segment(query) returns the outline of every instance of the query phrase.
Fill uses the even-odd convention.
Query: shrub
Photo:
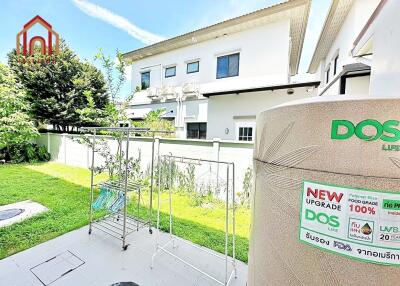
[[[22,143],[20,144],[13,145],[6,148],[0,149],[0,159],[7,161],[6,162],[16,163],[31,162],[29,163],[38,162],[45,162],[50,160],[50,155],[47,151],[45,147],[32,143]]]
[[[162,108],[163,109],[159,109],[151,111],[146,115],[143,121],[135,122],[134,123],[135,127],[144,128],[148,128],[153,131],[159,130],[172,132],[170,133],[162,133],[161,135],[164,137],[174,137],[175,127],[173,121],[167,120],[163,118],[163,114],[166,114],[166,109]],[[151,132],[147,133],[143,133],[142,136],[152,136]],[[160,135],[156,133],[155,135]]]
[[[250,167],[248,167],[245,172],[244,178],[243,181],[243,191],[239,193],[238,194],[240,200],[240,204],[241,204],[246,207],[250,207],[250,197],[253,186],[253,169]]]
[[[22,144],[34,139],[39,135],[32,119],[29,115],[30,106],[26,100],[26,94],[22,87],[17,81],[13,73],[7,66],[0,63],[0,149],[15,145]]]

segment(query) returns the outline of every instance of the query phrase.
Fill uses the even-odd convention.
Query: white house
[[[379,4],[355,40],[351,53],[357,60],[366,62],[371,68],[371,76],[369,94],[375,97],[399,97],[400,83],[400,59],[399,55],[400,47],[400,19],[399,15],[400,7],[400,1],[394,0],[381,0]]]
[[[354,44],[360,33],[376,10],[381,0],[333,0],[327,16],[309,67],[308,72],[316,74],[317,79],[321,81],[319,88],[318,94],[323,96],[328,95],[344,94],[351,95],[362,95],[369,94],[371,68],[368,56],[362,57],[354,57],[352,51]]]
[[[225,21],[133,51],[124,54],[124,59],[133,60],[132,71],[132,88],[134,95],[129,112],[132,119],[140,120],[151,110],[165,108],[164,117],[174,120],[178,137],[204,139],[219,138],[227,140],[253,141],[255,132],[255,120],[257,113],[270,107],[292,100],[315,95],[318,82],[291,83],[291,77],[297,73],[310,9],[310,0],[290,0],[285,2]]]

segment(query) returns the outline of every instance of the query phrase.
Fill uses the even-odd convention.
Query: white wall
[[[253,147],[252,143],[235,142],[214,140],[192,140],[170,139],[160,139],[160,154],[165,155],[171,153],[177,156],[182,156],[201,159],[205,159],[232,162],[235,164],[235,169],[236,191],[240,192],[242,189],[243,180],[245,172],[248,167],[252,167]],[[91,163],[91,149],[84,145],[77,143],[76,140],[81,135],[59,134],[55,134],[47,133],[40,136],[37,140],[38,144],[46,147],[50,153],[52,161],[74,166],[89,168]],[[142,138],[136,137],[135,140],[131,139],[129,155],[136,157],[141,153],[142,162],[141,166],[143,171],[149,168],[151,160],[151,150],[152,140],[149,138]],[[109,137],[102,136],[111,148],[112,152],[116,152],[117,148],[116,142]],[[100,155],[96,154],[95,160],[96,166],[100,166],[104,161]],[[158,149],[156,148],[155,154],[158,155]]]
[[[360,77],[355,77],[347,78],[346,81],[346,94],[357,95],[359,95],[364,96],[369,94],[370,80],[370,76],[362,76]]]
[[[282,21],[269,24],[200,43],[142,59],[135,62],[132,67],[132,90],[139,86],[141,81],[140,72],[151,70],[151,86],[159,87],[162,79],[162,86],[180,86],[185,83],[194,81],[201,84],[201,92],[260,86],[268,84],[287,83],[289,71],[289,20]],[[239,76],[225,79],[216,79],[217,57],[226,54],[234,53],[240,51]],[[199,59],[200,63],[198,73],[186,74],[186,62]],[[164,78],[164,66],[177,65],[175,77]],[[132,104],[148,103],[152,102],[145,95],[134,97]]]
[[[399,54],[400,50],[400,1],[394,0],[389,0],[386,4],[376,20],[373,38],[373,58],[371,74],[371,86],[370,91],[372,96],[399,96],[400,84],[400,58]]]
[[[236,94],[213,96],[209,98],[208,113],[207,138],[213,138],[218,137],[225,140],[236,140],[237,136],[237,126],[235,126],[235,121],[243,121],[243,119],[251,120],[255,123],[257,114],[276,105],[281,104],[286,102],[316,95],[316,89],[310,87],[294,88],[294,94],[288,95],[286,89],[282,90],[254,92],[250,93]],[[229,134],[224,133],[227,127],[229,130]],[[311,89],[311,91],[307,93],[307,89]]]
[[[339,79],[337,80],[331,84],[331,86],[327,89],[326,90],[322,95],[325,96],[329,96],[336,95],[340,94],[340,81]]]
[[[351,51],[354,42],[360,32],[381,0],[355,0],[353,5],[348,14],[341,28],[329,50],[325,59],[320,64],[317,74],[321,74],[321,84],[319,88],[319,92],[322,92],[329,83],[326,83],[325,72],[330,63],[330,82],[341,72],[344,65],[354,63],[357,61],[351,56]],[[337,54],[339,55],[336,75],[333,75],[333,60]],[[332,85],[324,95],[338,94],[337,87]]]

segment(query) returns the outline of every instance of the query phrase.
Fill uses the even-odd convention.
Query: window
[[[234,54],[223,56],[217,58],[217,79],[222,78],[237,76],[239,75],[239,53],[235,53],[237,54]]]
[[[207,123],[187,123],[187,139],[206,139]]]
[[[239,141],[253,141],[253,127],[239,127]]]
[[[326,72],[326,83],[330,82],[329,81],[330,72],[330,68],[328,68]]]
[[[187,74],[192,73],[200,72],[199,71],[199,61],[195,61],[197,62],[191,62],[187,64]]]
[[[336,75],[337,71],[337,67],[338,59],[339,55],[337,55],[334,60],[334,69],[333,74]]]
[[[172,77],[174,77],[176,74],[176,66],[171,67],[165,68],[165,78]]]
[[[141,73],[141,89],[144,90],[150,87],[150,72],[145,72]]]

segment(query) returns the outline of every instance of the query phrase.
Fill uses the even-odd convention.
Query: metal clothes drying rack
[[[93,136],[92,141],[91,176],[90,209],[89,220],[89,234],[92,234],[92,227],[100,230],[118,239],[122,240],[122,247],[124,251],[130,246],[126,242],[126,237],[136,231],[148,225],[150,234],[152,233],[152,208],[154,181],[154,165],[155,143],[155,134],[160,133],[171,133],[168,131],[153,131],[146,128],[124,127],[85,127],[81,129],[92,132]],[[139,213],[140,203],[144,203],[141,193],[142,186],[137,183],[129,181],[128,176],[128,163],[123,168],[122,159],[122,141],[126,141],[125,152],[125,162],[129,161],[129,151],[130,139],[135,137],[135,134],[141,134],[145,133],[152,133],[151,169],[150,192],[148,207],[149,208],[147,220],[139,218]],[[109,180],[96,185],[94,183],[94,175],[96,144],[96,140],[99,131],[106,131],[119,133],[118,139],[119,161],[118,177],[117,180]],[[123,204],[122,208],[103,217],[93,221],[93,212],[94,190],[96,186],[108,188],[117,192],[123,196]],[[138,196],[137,207],[137,217],[127,214],[127,194],[131,191],[136,192]]]
[[[161,159],[168,159],[170,172],[168,182],[170,182],[168,187],[169,197],[169,228],[170,240],[161,246],[157,235],[156,249],[152,256],[151,269],[154,267],[154,260],[157,254],[161,251],[169,255],[221,285],[229,285],[233,278],[237,278],[235,248],[236,231],[235,226],[235,166],[233,162],[228,162],[193,158],[170,155],[158,155],[158,166],[160,166]],[[225,247],[224,254],[222,255],[203,247],[201,247],[172,234],[172,181],[171,183],[172,164],[173,160],[178,163],[196,164],[199,165],[206,162],[218,164],[218,170],[219,168],[219,164],[226,165],[226,183],[225,206]],[[225,269],[224,280],[222,281],[175,254],[166,248],[172,243],[173,250],[176,246],[174,241],[179,241],[189,245],[199,250],[209,254],[217,258],[225,261]],[[232,257],[231,260],[228,254],[229,242],[229,206],[229,182],[230,170],[232,170],[232,195],[231,193],[232,205]],[[158,168],[158,174],[157,225],[158,234],[160,231],[160,209],[161,203],[160,199],[161,181],[161,168]],[[229,272],[229,261],[232,266],[232,270]]]

